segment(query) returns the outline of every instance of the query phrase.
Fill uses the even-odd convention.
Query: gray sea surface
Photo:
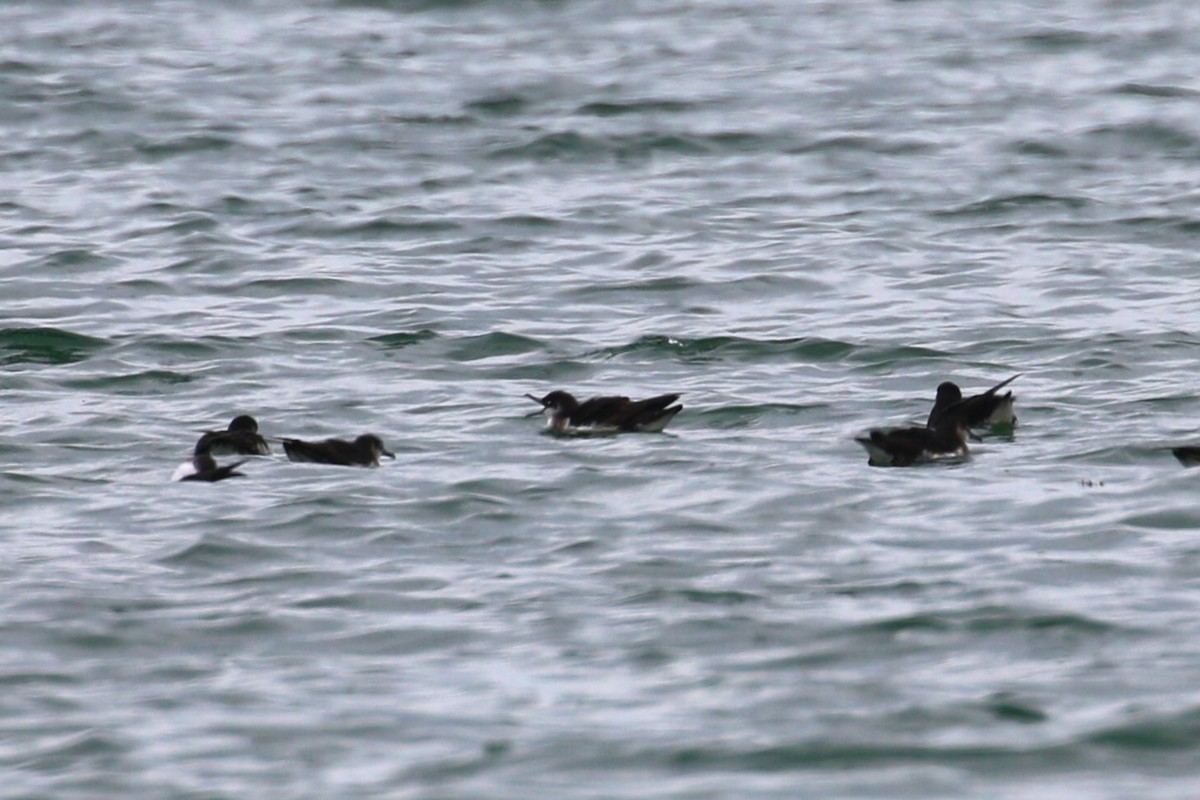
[[[740,0],[439,0],[71,3],[31,0],[0,5],[0,793],[3,798],[410,798],[422,800],[772,798],[1197,798],[1200,786],[1200,470],[1183,469],[1167,448],[1200,441],[1200,4],[1174,1]],[[875,426],[923,423],[941,380],[978,392],[1016,373],[1018,427],[972,445],[972,457],[904,469],[871,468],[854,437]],[[244,464],[245,478],[212,484],[169,481],[200,433],[248,412],[271,437],[381,436],[398,457],[373,470],[288,462],[279,451]],[[682,393],[683,411],[663,434],[563,438],[546,435],[524,395],[558,388],[586,395]]]

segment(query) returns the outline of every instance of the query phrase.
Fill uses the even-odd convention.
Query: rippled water
[[[1200,8],[1176,2],[785,2],[263,2],[257,3],[14,4],[0,8],[0,348],[5,433],[0,438],[0,758],[7,797],[765,798],[770,797],[1184,798],[1195,795],[1200,754],[1200,548],[1195,472],[1181,468],[1163,447],[1199,439],[1197,274]],[[979,391],[1014,373],[1020,423],[1013,437],[988,437],[965,463],[874,470],[852,438],[868,426],[922,421],[942,379]],[[268,435],[316,438],[378,432],[399,457],[374,471],[251,459],[246,479],[210,485],[168,482],[197,434],[251,412]],[[542,436],[522,394],[555,388],[590,394],[683,392],[685,408],[665,434],[578,439]]]

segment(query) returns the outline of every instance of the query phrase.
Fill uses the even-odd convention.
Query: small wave
[[[844,151],[849,152],[863,152],[884,155],[912,155],[935,150],[934,144],[914,139],[900,139],[882,136],[840,134],[828,137],[797,147],[789,149],[789,153],[800,154]]]
[[[661,153],[680,155],[701,155],[729,152],[747,152],[761,147],[763,138],[756,134],[733,131],[702,135],[654,133],[650,132],[603,137],[584,135],[571,130],[541,135],[523,144],[498,148],[490,153],[491,158],[545,161],[591,161],[605,159],[630,160],[648,158]]]
[[[1200,139],[1183,129],[1157,121],[1141,121],[1126,124],[1098,126],[1086,132],[1084,137],[1086,141],[1108,147],[1117,152],[1140,156],[1150,153],[1172,153],[1194,158],[1200,157]]]
[[[116,394],[139,394],[154,393],[162,387],[193,382],[195,376],[168,370],[146,370],[129,374],[78,379],[64,382],[66,387],[90,390],[111,390]]]
[[[198,567],[224,574],[230,569],[243,570],[252,564],[269,562],[282,560],[280,551],[276,548],[272,548],[251,544],[231,537],[205,535],[197,541],[171,554],[158,559],[158,563],[169,566],[191,568]]]
[[[694,104],[680,101],[643,99],[621,102],[593,102],[585,104],[576,109],[576,114],[601,117],[611,117],[638,114],[679,113],[694,109]]]
[[[1113,94],[1141,96],[1164,98],[1194,98],[1200,95],[1200,91],[1182,86],[1147,84],[1132,82],[1123,84],[1111,90]]]
[[[1169,713],[1141,719],[1104,730],[1091,735],[1087,738],[1091,743],[1118,748],[1142,751],[1177,750],[1193,750],[1200,746],[1200,709],[1194,707],[1175,713]]]
[[[894,634],[916,631],[942,631],[963,630],[983,634],[1015,632],[1035,632],[1042,633],[1053,630],[1062,632],[1095,635],[1104,634],[1116,630],[1115,625],[1078,614],[1027,612],[1018,609],[998,608],[983,608],[964,612],[940,613],[932,612],[907,615],[865,624],[858,628],[859,632]]]
[[[1044,52],[1054,52],[1091,47],[1103,41],[1102,37],[1084,31],[1067,29],[1052,29],[1039,31],[1019,36],[1018,41]]]
[[[1064,196],[1040,193],[1027,193],[1023,194],[1003,195],[988,198],[941,211],[934,212],[934,216],[944,217],[977,216],[989,216],[1012,213],[1034,208],[1042,208],[1046,206],[1058,206],[1070,209],[1079,209],[1088,206],[1090,201],[1086,198],[1077,196]]]
[[[732,336],[707,337],[691,339],[649,334],[628,344],[594,351],[586,355],[613,358],[631,354],[663,354],[691,362],[719,361],[725,359],[748,360],[770,358],[784,358],[790,360],[812,362],[837,361],[856,350],[855,345],[833,340],[811,337],[804,337],[776,340],[757,340]]]
[[[455,361],[466,362],[501,356],[519,355],[543,349],[545,345],[536,339],[505,332],[493,332],[486,334],[462,338],[456,341],[447,356]]]
[[[806,404],[764,403],[751,405],[726,405],[719,408],[696,412],[692,416],[707,422],[710,428],[731,430],[752,427],[765,417],[774,416],[794,416],[810,410],[826,408],[825,404]]]
[[[108,341],[54,328],[0,328],[0,364],[7,365],[26,363],[61,365],[82,361],[94,353],[110,345]]]
[[[399,349],[437,338],[437,334],[433,330],[423,329],[412,332],[399,332],[370,337],[368,341],[377,343],[388,349]]]
[[[468,102],[465,107],[468,111],[495,116],[514,116],[527,109],[529,105],[528,100],[519,94],[513,93],[504,93],[491,95]]]
[[[152,158],[165,159],[180,155],[195,153],[210,153],[228,150],[240,144],[237,140],[226,136],[209,133],[197,133],[172,138],[139,142],[135,147],[137,151]]]

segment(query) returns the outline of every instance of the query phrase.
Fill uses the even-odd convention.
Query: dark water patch
[[[180,338],[164,335],[152,335],[123,342],[123,347],[127,347],[141,353],[150,352],[173,358],[185,358],[200,361],[228,354],[232,351],[244,349],[247,344],[256,342],[256,339],[242,339],[220,336],[203,336],[195,338]]]
[[[833,586],[829,588],[830,594],[851,597],[891,596],[896,597],[917,597],[929,594],[930,592],[957,591],[964,589],[963,584],[953,581],[920,582],[908,579],[899,579],[873,583]]]
[[[243,569],[236,575],[222,581],[215,581],[208,585],[212,587],[241,588],[259,588],[282,592],[291,590],[304,589],[314,585],[334,584],[347,580],[349,576],[344,573],[301,566],[289,566],[274,568],[264,572],[249,574]]]
[[[18,60],[11,58],[0,59],[0,75],[29,75],[38,74],[42,71],[41,68],[27,62]]]
[[[693,589],[680,589],[669,593],[689,603],[707,605],[732,606],[765,602],[765,597],[754,593],[730,590],[720,591]]]
[[[1061,159],[1068,157],[1071,152],[1070,147],[1043,139],[1021,139],[1009,144],[1005,147],[1008,151],[1018,155],[1038,157],[1042,158]]]
[[[679,359],[689,363],[700,363],[733,360],[742,363],[764,360],[782,360],[818,363],[842,360],[855,351],[855,346],[844,342],[813,337],[803,337],[775,340],[759,340],[730,336],[705,337],[692,339],[659,335],[646,335],[626,345],[588,352],[585,356],[610,359],[628,355],[661,355]]]
[[[1087,207],[1091,202],[1086,198],[1074,196],[1066,196],[1038,193],[1025,193],[992,197],[951,208],[932,212],[932,216],[946,218],[1004,215],[1032,209],[1040,210],[1048,206],[1077,210]]]
[[[108,341],[54,328],[0,328],[0,364],[5,366],[23,363],[62,365],[83,361],[91,355],[110,345]]]
[[[191,234],[210,233],[218,229],[220,225],[219,221],[211,215],[202,212],[190,211],[185,211],[174,216],[178,217],[163,225],[157,227],[143,228],[129,232],[125,238],[132,240],[167,233],[180,236]]]
[[[912,631],[964,631],[980,634],[991,634],[1017,632],[1045,634],[1049,632],[1088,635],[1093,636],[1111,633],[1120,630],[1118,626],[1078,614],[1062,613],[1031,613],[1005,608],[987,608],[977,610],[947,613],[918,613],[865,624],[857,628],[864,633],[900,634]]]
[[[434,651],[456,649],[479,640],[480,634],[472,629],[462,628],[410,627],[404,628],[393,627],[338,637],[327,637],[311,642],[301,651],[312,651],[308,648],[344,654],[397,656]]]
[[[1008,693],[996,693],[985,700],[983,706],[986,711],[998,720],[1023,724],[1033,724],[1048,721],[1049,715],[1039,705],[1031,701],[1019,699]]]
[[[213,133],[195,133],[171,138],[137,142],[135,146],[136,151],[152,159],[163,160],[182,155],[193,154],[213,154],[229,150],[241,144],[237,139]]]
[[[864,152],[882,155],[894,155],[899,156],[916,155],[937,149],[935,144],[918,140],[881,136],[838,134],[793,148],[789,148],[787,152],[796,154],[832,152]]]
[[[335,225],[317,224],[309,220],[290,227],[283,232],[334,238],[345,238],[360,241],[383,241],[395,239],[407,240],[417,236],[455,232],[463,229],[460,223],[447,219],[399,219],[388,217],[378,217],[345,224]]]
[[[179,568],[200,568],[217,572],[223,572],[229,570],[244,570],[252,565],[286,560],[280,548],[257,545],[232,537],[206,534],[197,541],[156,560],[162,565]]]
[[[447,496],[433,497],[423,500],[420,504],[420,508],[445,521],[461,521],[471,519],[479,521],[507,521],[515,516],[508,508],[510,502],[492,496],[471,494],[467,495],[455,494]]]
[[[498,218],[496,223],[501,226],[534,229],[547,229],[561,226],[563,221],[555,218],[531,214],[520,214]]]
[[[377,343],[387,350],[400,349],[421,343],[438,337],[437,333],[427,328],[412,332],[400,332],[370,337],[367,341]]]
[[[584,298],[589,298],[593,296],[603,296],[615,293],[631,292],[640,295],[652,292],[675,292],[705,286],[701,282],[682,276],[675,275],[643,279],[627,282],[596,285],[588,286],[573,290],[572,293]],[[643,254],[634,259],[634,266],[643,261],[649,261],[655,257]]]
[[[281,277],[256,279],[240,284],[236,291],[239,295],[257,298],[275,298],[293,296],[302,297],[306,295],[331,296],[335,297],[350,294],[355,296],[364,291],[378,292],[375,287],[367,287],[361,283],[346,279],[322,277]]]
[[[116,395],[162,394],[165,387],[189,383],[196,380],[196,376],[167,370],[147,370],[129,374],[68,380],[63,382],[64,387],[87,390],[110,391]]]
[[[578,107],[575,112],[579,115],[601,117],[616,117],[630,115],[669,113],[681,113],[695,108],[696,104],[690,102],[665,99],[640,99],[627,101],[604,101],[587,103]]]
[[[497,148],[489,153],[490,158],[505,160],[588,162],[613,160],[620,161],[636,161],[658,156],[696,156],[720,153],[757,151],[761,146],[763,138],[753,133],[727,132],[705,135],[683,135],[648,132],[637,134],[603,137],[591,136],[569,131],[542,135],[524,144]]]
[[[102,255],[90,249],[84,248],[68,248],[38,257],[21,265],[22,269],[28,271],[28,274],[36,274],[35,270],[46,269],[74,269],[81,268],[98,269],[112,266],[118,263],[117,259]]]
[[[1193,707],[1176,712],[1161,714],[1139,719],[1098,732],[1087,738],[1091,743],[1120,749],[1140,751],[1184,750],[1191,751],[1200,748],[1200,709]]]
[[[29,751],[21,761],[22,770],[35,770],[39,772],[62,775],[81,770],[96,769],[111,770],[128,768],[123,756],[132,751],[131,745],[120,737],[96,728],[92,728],[82,732],[73,734],[51,743],[38,743],[30,747]],[[28,795],[33,797],[42,795]]]
[[[530,104],[527,98],[519,94],[513,93],[500,93],[469,101],[464,108],[468,111],[491,116],[515,116],[527,110]]]
[[[403,12],[452,11],[468,9],[484,5],[491,5],[491,0],[334,0],[333,5],[342,7],[355,8],[365,8]],[[519,2],[518,6],[528,5]]]
[[[593,538],[586,538],[564,544],[551,548],[550,553],[557,555],[561,555],[565,554],[570,555],[594,552],[602,549],[606,546],[601,541]]]
[[[497,357],[520,355],[545,349],[545,345],[540,341],[520,335],[503,332],[493,332],[487,334],[459,338],[452,341],[446,356],[454,361],[467,362]]]
[[[1190,99],[1200,96],[1200,91],[1183,86],[1152,84],[1129,82],[1120,85],[1111,90],[1111,94],[1164,98],[1185,98]]]
[[[1080,764],[1081,756],[1068,747],[1039,747],[1036,752],[1028,752],[1020,747],[980,745],[915,745],[903,742],[856,743],[851,741],[828,742],[819,740],[800,744],[744,749],[732,747],[687,747],[663,754],[667,761],[677,768],[761,772],[796,771],[814,769],[845,770],[879,768],[890,765],[917,764],[940,765],[954,764],[961,769],[997,769],[1020,766],[1024,769],[1039,768],[1061,770]]]
[[[176,296],[181,293],[178,287],[166,282],[143,278],[119,281],[115,285],[132,295],[143,297],[162,295]]]
[[[1194,236],[1200,232],[1200,221],[1194,217],[1175,215],[1156,216],[1144,215],[1136,215],[1128,217],[1118,218],[1106,221],[1104,225],[1115,225],[1136,232],[1146,231],[1151,232],[1167,231],[1182,234],[1186,236]]]
[[[1200,530],[1200,510],[1189,508],[1178,508],[1144,511],[1122,518],[1120,523],[1136,528],[1148,530],[1172,530],[1193,531]],[[1183,467],[1176,462],[1171,467]]]
[[[1083,136],[1084,143],[1098,146],[1105,151],[1141,158],[1162,154],[1185,158],[1189,160],[1200,158],[1200,142],[1195,135],[1179,128],[1159,121],[1145,121],[1122,124],[1098,126],[1086,132]]]
[[[1025,34],[1015,37],[1017,41],[1037,51],[1052,53],[1089,48],[1104,41],[1103,37],[1085,31],[1068,29],[1048,29]]]
[[[21,670],[0,674],[0,687],[43,686],[72,686],[81,683],[81,677],[63,672],[40,672]]]
[[[720,408],[704,410],[688,415],[694,418],[698,418],[703,426],[715,429],[733,430],[753,427],[766,418],[778,417],[783,418],[799,416],[811,411],[818,411],[829,408],[824,404],[804,404],[765,403],[752,405],[727,405]]]
[[[487,367],[484,374],[488,379],[496,381],[517,381],[524,382],[531,386],[541,386],[571,382],[572,380],[589,377],[595,368],[583,362],[569,359],[556,359],[550,362],[538,363],[522,363],[516,364],[504,363]]]

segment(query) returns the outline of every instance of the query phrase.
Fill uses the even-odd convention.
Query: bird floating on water
[[[856,437],[856,441],[866,449],[869,455],[868,463],[872,466],[909,466],[936,460],[946,457],[965,457],[969,455],[967,441],[969,433],[965,420],[955,414],[942,416],[934,427],[908,427],[871,429],[866,436]]]
[[[1021,375],[1017,374],[1005,380],[980,394],[964,398],[960,389],[955,383],[948,381],[941,383],[937,388],[935,403],[928,416],[927,427],[934,427],[939,418],[951,407],[958,406],[969,428],[978,428],[1004,425],[1015,426],[1017,422],[1013,409],[1015,399],[1011,390],[1000,396],[997,392]]]
[[[178,467],[172,477],[172,481],[192,481],[215,482],[233,477],[245,477],[244,473],[235,470],[247,461],[241,460],[220,467],[214,457],[208,452],[197,452],[193,457],[190,462],[186,462]]]
[[[568,392],[555,389],[541,398],[526,393],[526,397],[541,405],[542,409],[526,416],[547,415],[547,429],[557,433],[608,433],[631,432],[661,432],[683,407],[676,402],[680,394],[665,394],[641,400],[633,400],[624,396],[606,396],[594,397],[581,402]]]
[[[379,436],[369,433],[358,436],[353,442],[335,438],[318,441],[307,441],[285,438],[279,439],[289,460],[293,462],[317,463],[348,466],[379,467],[381,455],[394,460],[396,455],[387,449]]]
[[[254,417],[247,415],[241,415],[234,418],[224,431],[205,431],[197,442],[195,449],[195,453],[206,452],[216,455],[270,455],[271,449],[265,438],[258,434],[258,424]]]

